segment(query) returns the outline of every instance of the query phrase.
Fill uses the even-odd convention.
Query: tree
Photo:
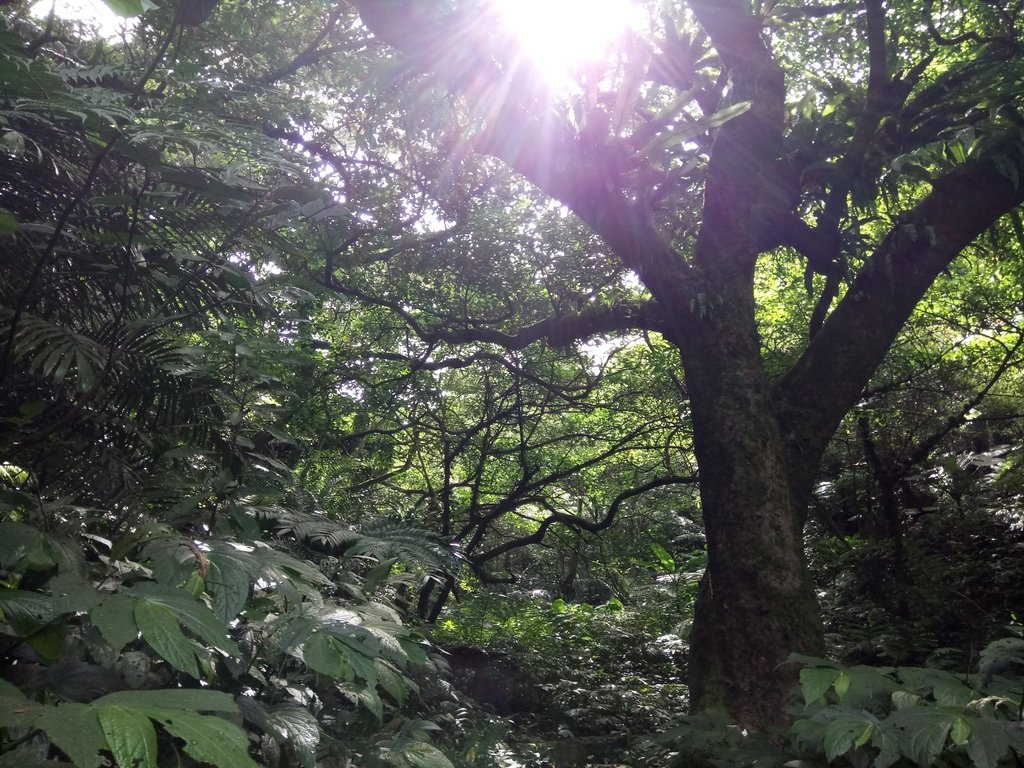
[[[929,288],[985,232],[1007,220],[1021,228],[1014,211],[1024,199],[1019,8],[1010,4],[964,3],[955,9],[878,0],[826,6],[749,5],[739,0],[702,0],[674,5],[652,50],[638,44],[624,54],[603,93],[560,101],[542,87],[477,5],[397,0],[354,0],[364,22],[381,43],[403,52],[405,72],[416,72],[465,103],[464,146],[499,159],[574,213],[641,282],[649,297],[629,303],[598,302],[534,326],[498,333],[467,315],[462,322],[425,325],[404,307],[395,306],[423,342],[486,343],[518,349],[545,338],[555,344],[633,330],[656,331],[679,350],[693,432],[709,558],[691,635],[689,682],[694,707],[722,707],[743,724],[763,725],[782,720],[796,669],[785,663],[790,652],[821,654],[824,638],[803,551],[803,529],[818,466],[829,441]],[[766,254],[779,249],[806,264],[807,286],[820,289],[807,340],[786,365],[767,367],[754,284]]]

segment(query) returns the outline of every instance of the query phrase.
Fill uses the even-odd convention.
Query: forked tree
[[[741,723],[757,726],[782,721],[796,672],[790,653],[822,654],[825,646],[816,598],[804,556],[803,533],[816,475],[825,448],[929,287],[984,233],[990,230],[1024,201],[1024,120],[1021,116],[1021,6],[1012,2],[901,0],[752,6],[743,0],[697,0],[674,3],[651,39],[634,40],[601,82],[568,99],[546,92],[478,4],[403,0],[355,0],[364,24],[382,44],[400,50],[410,67],[476,118],[473,151],[498,158],[583,220],[646,287],[650,300],[630,306],[600,306],[500,338],[517,347],[545,338],[559,342],[633,330],[656,331],[679,350],[692,422],[709,559],[690,639],[689,683],[694,708],[722,707]],[[768,375],[756,314],[755,277],[767,254],[780,250],[805,263],[811,320],[806,345],[783,376]],[[459,342],[499,338],[484,327],[422,333]]]

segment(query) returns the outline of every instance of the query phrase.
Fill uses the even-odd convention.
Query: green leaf
[[[377,659],[374,666],[378,681],[381,686],[400,706],[403,705],[407,694],[407,686],[406,681],[399,671],[382,659]]]
[[[72,573],[62,573],[49,581],[49,586],[53,599],[53,608],[58,613],[90,612],[100,601],[100,595],[89,581],[84,581]]]
[[[932,694],[938,704],[946,706],[963,707],[967,705],[976,698],[975,693],[967,686],[957,680],[937,680],[932,687]]]
[[[306,709],[290,704],[281,704],[267,709],[264,728],[276,739],[291,744],[303,768],[313,768],[315,764],[316,751],[320,738],[320,734],[316,718]]]
[[[156,732],[148,717],[135,711],[121,707],[108,705],[98,708],[98,717],[110,749],[119,765],[128,768],[157,768],[157,747]]]
[[[229,655],[237,657],[241,655],[237,644],[227,636],[227,626],[205,605],[183,590],[170,590],[150,582],[135,585],[131,590],[132,594],[144,597],[147,601],[164,606],[175,616],[177,620],[206,643]]]
[[[428,661],[428,657],[424,648],[417,642],[408,638],[403,637],[399,637],[398,642],[410,662],[414,664],[424,664]]]
[[[135,617],[135,600],[125,595],[115,593],[103,595],[100,602],[94,607],[89,610],[89,618],[99,630],[103,637],[116,652],[120,652],[127,644],[137,639],[140,630]]]
[[[431,744],[424,742],[411,742],[400,752],[410,764],[416,768],[455,768],[444,754]]]
[[[918,706],[922,701],[921,697],[908,691],[898,690],[891,693],[891,699],[896,710],[901,710]]]
[[[667,573],[674,573],[676,569],[676,564],[674,559],[670,553],[661,545],[656,542],[650,542],[649,545],[652,551],[658,559],[660,565],[663,571]]]
[[[19,703],[27,700],[25,696],[19,688],[6,680],[0,679],[0,698],[10,699],[14,702]]]
[[[144,9],[141,0],[103,0],[104,4],[117,15],[123,17],[134,17],[142,14]]]
[[[369,685],[364,685],[354,690],[354,694],[358,702],[376,717],[379,722],[383,717],[383,703],[375,688]]]
[[[872,746],[879,750],[874,761],[875,768],[888,768],[900,759],[900,741],[897,733],[888,724],[884,723],[875,728],[871,742]]]
[[[984,718],[970,718],[970,737],[967,743],[967,753],[973,764],[979,768],[996,768],[997,764],[1007,753],[1010,747],[1010,741],[1006,728],[1020,724],[1005,723]]]
[[[234,568],[222,568],[211,556],[209,564],[207,579],[207,586],[211,593],[213,610],[218,619],[226,624],[235,619],[244,606],[249,594],[250,579],[247,573]]]
[[[374,663],[376,656],[373,651],[354,638],[341,635],[336,631],[332,631],[332,627],[327,627],[326,631],[333,635],[335,648],[344,655],[346,661],[358,678],[363,680],[372,686],[376,685],[377,678]],[[380,648],[375,643],[375,648]]]
[[[302,654],[305,664],[314,671],[339,680],[351,680],[353,676],[352,667],[346,662],[346,655],[339,650],[333,637],[323,632],[317,631],[310,635],[303,646]]]
[[[801,687],[805,701],[808,705],[821,699],[841,674],[840,670],[833,668],[811,667],[804,667],[800,672],[800,679]]]
[[[950,733],[950,737],[954,744],[961,746],[965,745],[969,738],[971,731],[971,724],[965,717],[958,717],[953,722]]]
[[[149,707],[161,707],[165,709],[181,709],[185,710],[233,713],[238,712],[238,707],[230,695],[221,691],[205,689],[179,689],[172,689],[121,691],[106,695],[92,703],[98,705],[136,708]]]
[[[18,221],[12,213],[6,209],[0,208],[0,237],[9,236],[18,230]]]
[[[0,768],[64,768],[71,765],[70,763],[47,760],[48,744],[36,744],[20,747],[0,755]]]
[[[1016,637],[1008,637],[999,639],[991,643],[981,651],[979,662],[979,671],[985,676],[989,677],[994,674],[998,674],[1008,666],[1007,662],[1018,664],[1024,664],[1024,638]]]
[[[54,618],[53,602],[50,596],[31,591],[8,589],[0,589],[0,611],[7,622],[22,636],[28,636],[36,632]]]
[[[134,613],[135,618],[144,638],[157,653],[177,669],[195,678],[199,679],[199,671],[196,661],[193,646],[183,634],[175,617],[164,605],[146,600],[137,600]]]
[[[43,730],[54,744],[59,748],[80,768],[98,768],[105,762],[99,752],[107,746],[105,737],[95,710],[86,704],[65,703],[55,707],[42,707],[34,725]]]
[[[183,710],[163,710],[152,708],[145,711],[150,717],[158,722],[173,736],[185,740],[184,751],[196,760],[222,768],[261,768],[247,753],[249,742],[246,733],[239,727],[217,716],[206,716]]]
[[[930,765],[943,748],[949,731],[956,716],[939,710],[922,707],[911,707],[893,713],[888,720],[900,731],[903,748],[903,752],[915,762],[922,766]]]
[[[10,521],[0,524],[0,566],[13,570],[19,562],[37,542],[42,534],[37,528],[23,523]]]
[[[874,721],[866,713],[847,711],[837,712],[830,720],[824,736],[824,747],[827,758],[831,761],[845,754],[856,747],[865,744],[871,738],[874,727]]]
[[[752,105],[752,101],[741,101],[726,107],[715,113],[703,121],[708,128],[716,128],[737,117],[748,111]]]
[[[847,692],[850,686],[851,680],[850,674],[845,671],[841,671],[834,681],[834,688],[838,697],[842,699]]]

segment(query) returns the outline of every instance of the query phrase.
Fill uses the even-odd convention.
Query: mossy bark
[[[822,655],[824,642],[814,587],[806,566],[803,548],[803,527],[817,455],[794,456],[789,452],[779,420],[775,392],[764,371],[752,300],[742,298],[753,293],[743,285],[751,275],[717,270],[706,289],[732,297],[732,301],[705,310],[702,316],[694,317],[680,338],[694,427],[695,450],[700,468],[701,501],[708,546],[708,565],[698,598],[690,641],[689,682],[693,709],[722,708],[744,726],[763,727],[785,721],[791,691],[797,680],[795,666],[785,662],[792,652]],[[794,471],[793,462],[810,462],[811,470]]]

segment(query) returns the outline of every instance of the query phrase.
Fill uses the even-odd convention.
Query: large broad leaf
[[[105,763],[99,752],[106,748],[106,740],[95,710],[87,705],[74,703],[65,703],[55,707],[38,705],[34,710],[33,726],[45,732],[49,739],[80,768],[98,768]]]
[[[247,754],[249,742],[246,733],[237,726],[219,717],[202,715],[182,710],[147,708],[143,712],[159,723],[173,736],[185,740],[184,751],[196,760],[222,768],[261,768]]]
[[[806,704],[810,704],[822,698],[832,686],[839,676],[841,671],[835,668],[805,667],[800,672],[800,683]]]
[[[62,573],[49,581],[49,586],[53,599],[53,608],[57,613],[91,612],[101,599],[101,595],[89,582],[69,573]]]
[[[0,768],[65,768],[70,767],[71,763],[54,761],[47,758],[48,746],[44,744],[40,745],[26,745],[0,755]]]
[[[100,602],[89,611],[89,617],[93,624],[97,627],[104,638],[116,652],[120,652],[124,646],[137,639],[140,630],[135,618],[135,600],[125,595],[115,593],[102,596]]]
[[[303,646],[302,653],[305,664],[314,671],[339,680],[349,681],[353,679],[353,671],[347,660],[347,654],[338,648],[337,641],[329,635],[319,631],[311,634]]]
[[[1018,637],[1007,637],[992,642],[981,651],[979,662],[979,670],[985,678],[989,678],[995,675],[1006,674],[1014,668],[1024,666],[1024,638]]]
[[[316,718],[307,710],[293,704],[281,704],[269,707],[252,698],[242,697],[239,701],[241,709],[246,719],[273,737],[278,743],[291,745],[302,768],[314,768],[316,749],[319,742],[320,734]]]
[[[21,690],[11,683],[0,678],[0,700],[7,699],[13,703],[20,703],[27,700]]]
[[[98,717],[108,744],[119,766],[134,766],[134,768],[157,768],[157,742],[155,729],[147,716],[124,707],[108,705],[98,708]]]
[[[42,534],[37,528],[23,523],[9,522],[0,523],[0,566],[10,569],[14,568],[39,539]],[[0,209],[0,234],[2,234],[2,215],[6,212]]]
[[[185,626],[205,642],[231,656],[240,656],[240,651],[236,643],[227,636],[227,626],[205,605],[197,600],[191,595],[181,590],[170,590],[146,581],[131,588],[131,594],[145,598],[148,602],[162,605],[167,609]]]
[[[940,705],[957,706],[964,706],[977,697],[973,691],[956,676],[944,670],[927,668],[899,667],[897,671],[905,687],[922,696],[931,693]]]
[[[377,659],[374,664],[378,682],[383,689],[401,706],[404,702],[408,692],[408,682],[396,668],[388,662],[382,659]]]
[[[888,768],[900,759],[900,744],[899,733],[886,723],[880,723],[874,730],[871,741],[872,746],[879,750],[874,761],[875,768]]]
[[[1012,728],[1015,724],[982,718],[969,718],[970,728],[969,738],[967,742],[967,753],[974,765],[978,768],[995,768],[1000,759],[1006,755],[1010,747],[1010,741],[1007,728]]]
[[[183,634],[175,617],[164,605],[146,600],[137,600],[135,607],[135,618],[144,638],[158,654],[176,668],[195,678],[199,678],[199,671],[192,645]]]
[[[836,714],[829,723],[824,736],[824,747],[827,759],[832,761],[853,749],[864,745],[872,736],[875,724],[873,718],[869,714],[855,711],[841,711]]]
[[[455,768],[444,754],[434,746],[425,742],[411,742],[403,748],[402,754],[409,763],[417,768]]]
[[[138,691],[121,691],[109,694],[94,702],[93,705],[126,707],[130,708],[159,707],[165,709],[180,709],[184,710],[234,713],[238,711],[238,707],[230,695],[221,691],[205,689],[181,689],[142,690]]]
[[[380,721],[383,717],[383,702],[374,688],[366,685],[349,685],[347,686],[339,686],[339,690],[347,694],[350,698],[364,707]]]
[[[250,578],[246,572],[230,567],[222,568],[211,556],[208,567],[207,584],[213,599],[213,611],[217,618],[226,624],[236,618],[238,614],[244,606],[249,594]]]
[[[887,721],[899,731],[904,753],[919,765],[930,765],[945,746],[947,736],[957,715],[926,707],[910,707],[893,713]]]
[[[303,768],[312,768],[315,764],[316,750],[319,743],[320,734],[316,718],[306,709],[291,704],[281,704],[270,709],[267,714],[267,726],[276,737],[282,738],[292,746]]]
[[[380,646],[372,646],[368,648],[358,640],[348,636],[339,636],[329,628],[325,630],[333,636],[335,648],[344,654],[346,661],[357,677],[371,686],[376,686],[377,679],[374,661],[377,656],[373,653]]]
[[[31,729],[36,728],[44,732],[51,741],[80,768],[99,768],[104,762],[99,752],[106,749],[106,742],[95,711],[88,706],[72,702],[52,707],[24,699],[18,702],[6,697],[0,699],[0,726]]]
[[[18,632],[23,635],[28,635],[37,631],[52,620],[54,616],[53,602],[50,596],[31,591],[10,589],[0,589],[0,611],[7,622]]]

